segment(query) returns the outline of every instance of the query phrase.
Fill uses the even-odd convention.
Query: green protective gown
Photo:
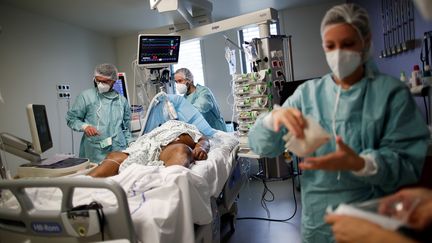
[[[110,151],[121,151],[125,149],[132,140],[130,129],[131,115],[130,107],[126,99],[114,91],[100,94],[95,87],[84,91],[77,97],[72,107],[67,113],[66,117],[67,125],[75,131],[83,132],[82,126],[87,124],[95,127],[102,134],[90,137],[84,133],[81,140],[79,157],[87,158],[94,163],[100,163]],[[112,145],[102,148],[100,142],[109,137],[112,137]]]
[[[192,105],[198,109],[212,128],[222,131],[226,131],[226,126],[224,121],[220,113],[219,107],[213,94],[207,87],[197,84],[195,92],[184,96]]]
[[[366,66],[365,77],[347,90],[341,90],[340,98],[336,114],[336,134],[342,137],[343,141],[359,155],[371,155],[379,166],[376,175],[366,176],[357,176],[349,171],[341,171],[338,180],[338,172],[320,170],[304,171],[301,177],[302,225],[302,232],[303,242],[334,242],[330,227],[323,220],[327,206],[363,201],[393,193],[401,186],[417,182],[420,176],[426,154],[429,135],[427,127],[407,87],[400,81]],[[301,85],[283,105],[283,107],[294,107],[317,121],[328,133],[332,134],[332,123],[338,87],[329,74],[319,79],[308,81]],[[281,137],[288,131],[284,128],[278,134],[264,127],[261,116],[249,132],[249,144],[254,152],[267,157],[274,157],[284,152],[284,142]],[[320,147],[312,156],[321,156],[336,150],[334,138],[332,141]]]

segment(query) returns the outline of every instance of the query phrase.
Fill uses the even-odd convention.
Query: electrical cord
[[[261,202],[262,207],[266,210],[267,216],[269,219],[270,217],[270,212],[268,208],[266,203],[269,202],[273,202],[275,198],[274,194],[268,187],[265,179],[262,179],[263,184],[264,188],[262,195]],[[270,199],[267,199],[266,196],[268,192],[270,193],[271,197]]]
[[[145,82],[143,81],[144,79],[141,73],[142,69],[138,67],[137,60],[138,59],[134,59],[132,62],[132,67],[134,75],[133,82],[134,86],[133,93],[133,102],[137,102],[134,104],[139,104],[140,102],[142,106],[145,111],[151,101],[150,97],[148,93],[150,89],[149,87],[146,87],[152,83],[150,82]],[[140,96],[137,98],[141,99],[141,102],[136,101],[135,99],[137,91],[136,90],[137,87],[141,89],[142,98]],[[137,76],[138,78],[139,83],[137,86]],[[144,73],[145,79],[148,76]],[[146,101],[144,99],[145,97]],[[146,104],[144,103],[147,102]]]
[[[102,107],[102,103],[99,95],[101,94],[98,94],[99,106],[96,112],[97,118],[98,119],[97,124],[97,130],[99,130],[100,120],[101,118],[100,113],[99,113]]]
[[[75,155],[74,150],[74,141],[73,130],[71,127],[70,131],[71,130],[72,149],[72,154]],[[67,102],[68,112],[70,109],[70,101],[68,98]]]
[[[80,205],[72,208],[69,212],[85,210],[95,210],[98,216],[98,221],[100,228],[101,237],[101,241],[104,241],[104,232],[105,220],[105,216],[103,210],[103,205],[95,201],[94,201],[87,205]]]
[[[240,217],[236,219],[239,220],[261,220],[273,222],[285,222],[290,220],[296,215],[297,211],[297,202],[295,192],[295,177],[299,175],[299,173],[293,173],[292,178],[292,188],[294,203],[294,211],[292,215],[286,219],[273,219],[269,217],[269,211],[266,202],[270,202],[274,201],[274,193],[269,190],[266,183],[264,178],[254,177],[257,178],[262,179],[264,186],[264,190],[262,196],[261,204],[266,211],[268,216],[268,218],[256,217]],[[266,199],[265,196],[267,192],[271,192],[270,193],[272,197],[271,199]],[[298,169],[298,164],[299,162],[297,156],[296,159],[296,163]]]
[[[292,215],[286,219],[274,219],[270,218],[254,217],[240,217],[236,219],[238,220],[261,220],[273,222],[285,222],[290,220],[296,215],[297,211],[297,204],[295,192],[295,177],[293,174],[292,179],[292,187],[294,203],[294,211]],[[265,186],[263,194],[261,203],[266,211],[269,216],[269,212],[267,207],[266,202],[270,202],[274,200],[274,195],[271,191],[266,188],[268,186]],[[273,198],[271,199],[265,199],[265,192],[266,190],[270,191]],[[266,185],[264,181],[266,180],[262,179],[263,183]]]
[[[92,208],[96,209],[97,215],[98,215],[99,223],[101,234],[101,241],[104,241],[104,232],[105,216],[103,211],[103,207],[100,203],[94,202],[93,202],[89,204],[90,208]]]
[[[5,178],[2,179],[9,179],[10,175],[9,166],[7,162],[5,151],[4,143],[0,135],[0,143],[1,147],[0,152],[0,178],[4,176]],[[3,172],[5,173],[3,176]]]
[[[234,122],[236,117],[237,109],[235,104],[236,104],[235,88],[235,84],[234,75],[232,75],[232,79],[230,85],[231,91],[226,98],[226,103],[230,106],[232,107],[232,112],[231,121]],[[232,96],[233,101],[232,105],[229,101],[229,100]]]
[[[427,103],[426,98],[427,97],[423,96],[424,106],[425,104],[426,119],[427,125],[429,125],[429,109]]]

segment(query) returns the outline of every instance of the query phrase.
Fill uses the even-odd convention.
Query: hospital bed
[[[190,169],[179,166],[161,167],[145,166],[134,164],[128,167],[118,175],[105,179],[96,179],[80,174],[60,178],[50,179],[34,178],[0,182],[2,193],[0,200],[0,242],[23,242],[28,238],[32,242],[59,242],[60,237],[63,242],[92,242],[102,240],[102,233],[97,233],[92,236],[79,236],[103,230],[104,240],[114,240],[125,239],[131,242],[218,242],[220,235],[220,216],[225,213],[236,214],[236,199],[241,186],[246,179],[236,158],[238,140],[233,136],[223,132],[216,132],[210,128],[199,112],[182,97],[160,93],[152,101],[142,133],[146,133],[169,119],[177,119],[196,125],[201,132],[210,138],[211,149],[206,161],[197,161]],[[91,220],[93,228],[71,227],[70,220]],[[97,209],[86,207],[77,215],[73,216],[79,205],[91,205],[95,201],[99,205]],[[100,220],[96,215],[103,213],[105,220]],[[236,215],[232,215],[233,221]]]

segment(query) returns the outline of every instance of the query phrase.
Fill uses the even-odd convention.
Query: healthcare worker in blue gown
[[[330,226],[325,224],[324,219],[327,206],[364,201],[389,194],[396,191],[401,186],[418,182],[426,153],[429,132],[407,87],[399,80],[379,72],[368,58],[371,41],[371,33],[367,14],[365,10],[354,4],[342,4],[334,7],[327,12],[321,24],[322,43],[328,64],[332,72],[318,79],[308,81],[301,85],[282,106],[260,117],[249,132],[249,143],[254,152],[267,157],[274,157],[284,152],[284,141],[281,137],[288,132],[300,139],[304,137],[305,116],[309,116],[318,122],[329,134],[334,134],[332,140],[320,147],[299,165],[303,172],[301,178],[302,216],[302,242],[334,242]]]
[[[183,95],[186,100],[190,102],[194,107],[198,109],[212,128],[222,131],[226,131],[226,126],[220,112],[219,107],[213,94],[208,87],[202,86],[198,84],[195,87],[194,82],[193,75],[189,69],[185,68],[181,68],[176,71],[174,76],[176,83],[176,90],[178,94]]]
[[[100,64],[95,68],[93,81],[96,87],[83,91],[76,99],[72,107],[67,113],[66,117],[67,125],[75,131],[84,132],[81,140],[79,156],[87,158],[91,161],[97,163],[103,160],[108,153],[112,151],[121,151],[125,149],[132,140],[130,129],[131,113],[129,104],[125,98],[112,89],[113,85],[117,79],[117,68],[111,64]]]

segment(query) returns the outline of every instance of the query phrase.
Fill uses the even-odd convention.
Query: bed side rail
[[[4,208],[0,208],[0,228],[5,230],[27,235],[31,235],[49,237],[77,237],[68,231],[72,225],[65,220],[67,214],[73,207],[72,200],[75,188],[93,188],[106,189],[112,192],[115,196],[117,200],[117,207],[102,208],[105,219],[103,222],[104,235],[106,239],[127,239],[131,242],[136,242],[136,237],[130,213],[126,195],[121,186],[114,181],[106,179],[84,178],[52,178],[46,179],[39,178],[37,179],[25,179],[0,181],[0,190],[6,189],[10,190],[20,204],[20,210],[9,210]],[[60,211],[54,210],[38,210],[33,204],[31,200],[25,191],[26,188],[57,188],[62,191],[61,207]],[[87,237],[80,234],[78,237]],[[83,215],[77,214],[77,218]],[[83,233],[78,230],[77,233]]]
[[[225,208],[227,209],[231,208],[232,205],[235,201],[239,193],[242,186],[247,179],[247,177],[243,174],[242,173],[241,163],[239,163],[237,155],[239,149],[239,145],[237,145],[231,153],[232,165],[231,171],[230,171],[228,179],[223,188],[222,193],[223,194],[222,198],[222,202]]]

